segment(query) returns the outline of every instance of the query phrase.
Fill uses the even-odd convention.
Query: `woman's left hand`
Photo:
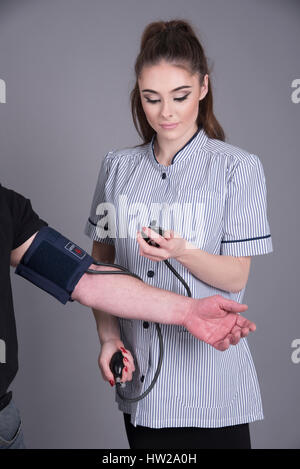
[[[167,230],[164,232],[164,236],[159,235],[157,232],[146,227],[142,228],[144,234],[154,242],[160,246],[158,247],[149,245],[144,239],[140,231],[137,232],[137,240],[140,247],[140,255],[141,255],[153,261],[161,261],[170,258],[176,259],[177,257],[181,256],[187,247],[188,242],[183,238],[172,230]]]

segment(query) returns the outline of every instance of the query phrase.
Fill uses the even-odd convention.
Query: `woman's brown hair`
[[[136,84],[130,94],[131,104],[131,109],[134,125],[144,144],[149,143],[155,132],[148,122],[142,106],[138,84],[138,79],[144,66],[156,65],[162,60],[182,66],[188,70],[192,75],[198,72],[200,79],[200,84],[202,87],[204,75],[210,73],[204,51],[192,27],[187,21],[176,19],[177,20],[152,22],[145,29],[142,36],[140,50],[135,63]],[[225,134],[221,126],[217,120],[213,112],[213,99],[211,82],[208,76],[208,91],[206,95],[199,103],[199,110],[197,120],[198,127],[202,126],[209,137],[225,141]]]

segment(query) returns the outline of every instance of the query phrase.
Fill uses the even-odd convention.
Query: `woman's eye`
[[[150,100],[149,98],[145,98],[148,103],[155,103],[160,101],[158,100]]]
[[[189,95],[185,95],[185,96],[178,98],[174,98],[174,101],[178,101],[180,102],[184,101],[187,97]],[[156,103],[161,101],[159,100],[150,100],[150,99],[146,97],[147,98],[145,98],[148,103],[153,103],[151,104]]]
[[[185,96],[178,98],[174,98],[175,101],[180,101],[180,102],[185,100],[186,99],[188,95],[185,95]]]

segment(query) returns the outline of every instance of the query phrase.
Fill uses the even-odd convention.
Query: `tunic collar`
[[[176,152],[172,159],[170,166],[166,166],[159,163],[156,158],[154,150],[154,143],[156,136],[156,132],[153,136],[150,143],[150,151],[151,159],[156,166],[163,168],[169,168],[173,165],[183,161],[192,153],[201,148],[207,143],[208,137],[205,131],[201,125],[195,133],[181,149]]]

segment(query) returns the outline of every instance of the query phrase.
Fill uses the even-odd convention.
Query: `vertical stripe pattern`
[[[150,285],[185,295],[185,288],[162,262],[157,263],[139,255],[139,248],[136,238],[137,230],[153,222],[165,229],[172,229],[201,249],[212,254],[238,256],[249,256],[271,253],[273,249],[267,215],[266,186],[263,168],[258,156],[224,142],[209,138],[201,126],[194,135],[175,155],[170,166],[159,164],[154,153],[154,136],[149,144],[108,152],[101,165],[85,233],[93,240],[115,245],[116,253],[115,263],[123,265],[138,275]],[[184,426],[217,427],[249,422],[263,418],[263,412],[259,384],[246,337],[224,352],[217,351],[209,345],[196,339],[181,326],[161,324],[164,343],[164,358],[160,375],[152,391],[141,401],[131,404],[125,402],[115,395],[120,410],[131,414],[132,424],[155,428]],[[147,329],[143,327],[143,320],[119,319],[121,338],[135,358],[136,370],[132,381],[127,383],[124,394],[131,398],[139,395],[150,385],[157,367],[159,349],[155,326],[152,322]],[[193,298],[201,298],[219,294],[242,303],[245,288],[237,293],[225,292],[202,282],[174,259],[168,260],[189,285]]]

